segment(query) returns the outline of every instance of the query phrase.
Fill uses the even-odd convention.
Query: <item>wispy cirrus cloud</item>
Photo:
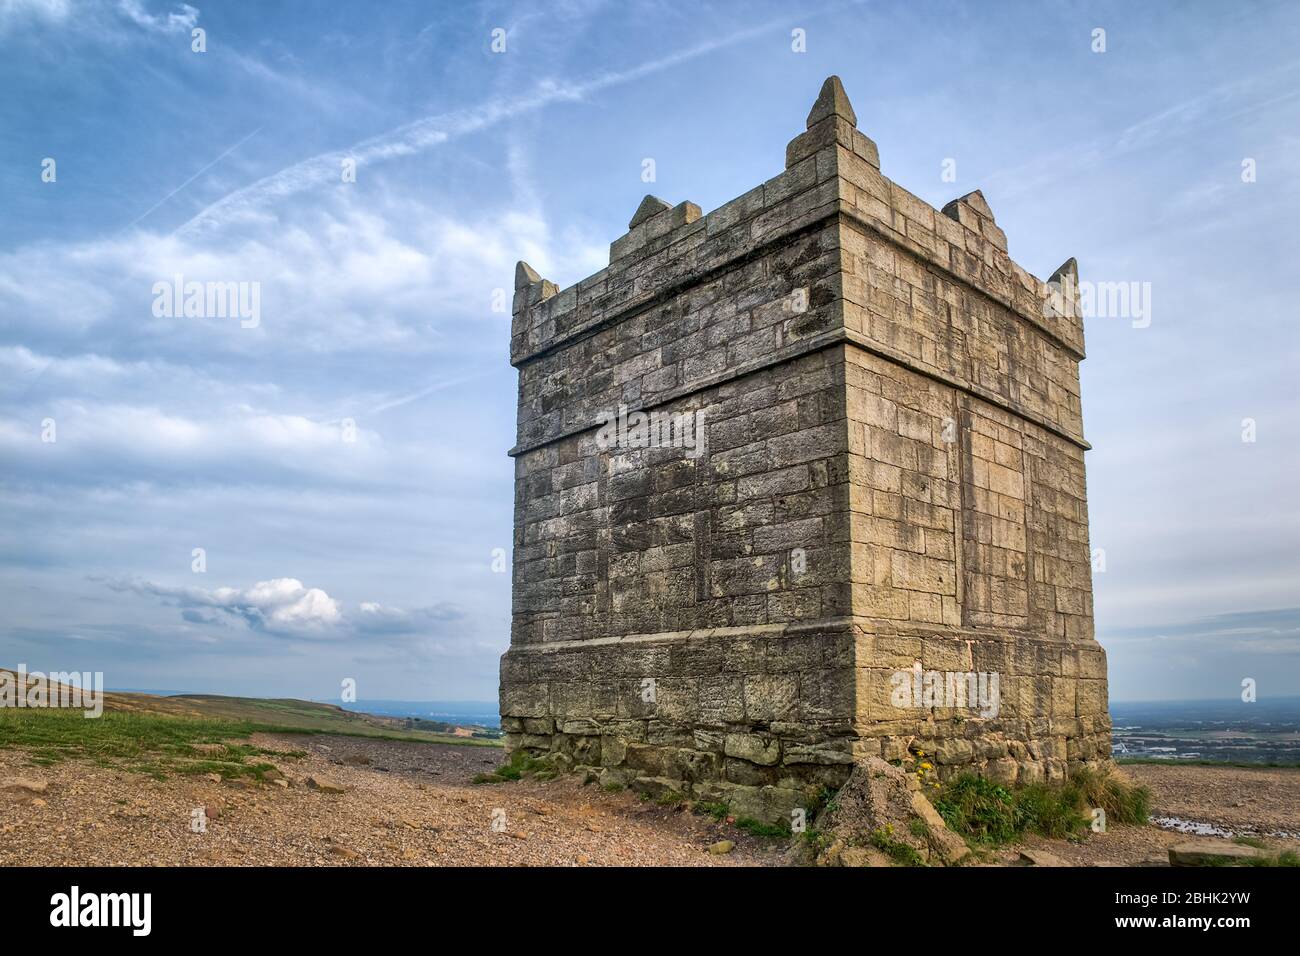
[[[329,152],[306,159],[226,195],[197,214],[176,231],[180,236],[257,216],[260,210],[304,191],[338,181],[343,163],[349,159],[361,165],[410,156],[557,103],[579,101],[607,89],[635,81],[717,51],[761,36],[789,23],[780,19],[744,29],[639,64],[628,69],[601,73],[580,81],[544,79],[525,93],[499,96],[471,107],[414,121],[361,141],[348,148]]]

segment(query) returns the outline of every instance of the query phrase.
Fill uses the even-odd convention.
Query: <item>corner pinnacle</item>
[[[981,190],[977,189],[950,202],[944,206],[942,211],[954,219],[959,219],[956,209],[958,204],[964,203],[981,216],[993,222],[997,221]]]
[[[541,275],[523,260],[519,260],[516,265],[515,278],[514,284],[516,289],[520,289],[535,283],[542,281]]]
[[[832,75],[825,80],[818,96],[807,118],[807,127],[811,128],[816,124],[830,117],[838,116],[856,128],[857,118],[838,75]]]
[[[669,203],[652,195],[647,194],[639,205],[628,225],[629,230],[634,228],[641,223],[665,210],[671,208]]]
[[[1048,281],[1048,284],[1058,283],[1063,279],[1067,279],[1073,282],[1076,288],[1078,284],[1078,265],[1075,257],[1071,257],[1054,271],[1051,277]]]

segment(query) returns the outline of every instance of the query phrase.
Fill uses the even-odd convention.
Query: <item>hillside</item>
[[[381,737],[393,739],[479,746],[496,746],[498,742],[457,733],[454,729],[443,732],[408,727],[408,721],[398,718],[347,711],[336,705],[287,698],[270,699],[212,695],[186,695],[164,696],[133,692],[105,692],[104,713],[132,716],[230,722],[245,725],[252,730],[271,730]],[[43,712],[38,710],[18,709],[11,714],[37,716]],[[4,725],[0,723],[0,746],[4,745]],[[0,668],[0,674],[7,674],[14,680],[14,671]],[[87,734],[95,732],[87,726]]]

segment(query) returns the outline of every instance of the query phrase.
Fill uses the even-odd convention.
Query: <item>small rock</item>
[[[216,773],[208,773],[203,775],[203,779],[213,783],[221,783],[222,779],[220,775]]]
[[[1212,840],[1191,840],[1170,847],[1168,853],[1170,864],[1176,866],[1201,866],[1225,863],[1240,863],[1255,859],[1267,857],[1267,853],[1257,848]]]
[[[578,854],[575,862],[579,865],[585,865],[589,864],[590,860],[589,856],[585,854]]]
[[[327,777],[319,775],[313,775],[306,778],[305,782],[307,787],[317,790],[324,793],[331,793],[340,794],[345,792],[346,788],[341,784]]]
[[[289,787],[288,781],[282,778],[271,781],[275,786],[286,789]]]
[[[350,765],[361,766],[372,764],[371,758],[363,754],[351,754],[343,757],[341,763]]]
[[[329,851],[335,855],[340,856],[346,859],[354,859],[358,857],[357,853],[349,848],[336,844],[332,844]]]
[[[10,801],[18,803],[28,803],[34,801],[39,795],[48,792],[48,782],[31,778],[18,777],[0,778],[0,793]]]
[[[0,791],[13,792],[21,792],[27,794],[42,794],[47,791],[48,785],[47,781],[21,777],[9,777],[0,779]]]
[[[729,853],[735,848],[735,843],[730,840],[722,840],[713,844],[708,847],[708,853],[715,855],[724,855]]]

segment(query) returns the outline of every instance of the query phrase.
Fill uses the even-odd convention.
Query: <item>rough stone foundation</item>
[[[787,152],[785,172],[705,216],[696,205],[645,198],[603,271],[563,291],[520,262],[517,273],[510,360],[519,370],[512,643],[501,664],[501,714],[509,748],[552,754],[564,766],[596,768],[604,781],[728,802],[737,815],[774,820],[843,782],[854,763],[875,754],[940,778],[971,769],[1007,782],[1060,778],[1076,765],[1110,758],[1105,654],[1094,638],[1078,366],[1084,351],[1071,259],[1046,284],[1015,265],[983,195],[974,191],[937,211],[881,175],[876,147],[861,131],[838,79],[831,77]]]

